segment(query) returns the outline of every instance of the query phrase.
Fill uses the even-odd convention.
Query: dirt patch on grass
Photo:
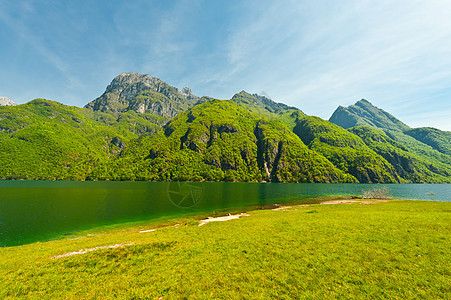
[[[271,210],[275,211],[278,211],[290,209],[293,207],[291,206],[280,206],[278,207],[277,207]]]
[[[323,200],[317,200],[316,202],[304,204],[297,204],[290,206],[289,205],[285,206],[277,204],[274,205],[274,208],[271,208],[271,210],[276,211],[293,210],[297,210],[301,207],[306,207],[319,204],[321,205],[325,205],[348,204],[352,204],[367,205],[383,203],[389,202],[386,200],[376,199],[368,200],[364,200],[357,198],[359,199],[345,199]]]
[[[331,200],[320,202],[320,204],[325,205],[345,204],[355,204],[366,205],[384,203],[389,202],[386,200],[352,200],[348,199],[350,200]]]
[[[122,247],[129,246],[133,245],[133,243],[128,243],[130,244],[117,244],[105,246],[100,246],[92,248],[81,249],[76,251],[65,253],[61,255],[53,256],[52,259],[57,259],[71,256],[76,255],[86,254],[86,253],[98,250],[105,249],[111,249],[118,248]]]
[[[199,226],[205,225],[206,223],[220,221],[227,221],[235,219],[239,219],[241,217],[246,216],[250,216],[249,214],[245,213],[240,213],[242,214],[231,215],[219,217],[211,217],[199,221]]]
[[[150,229],[148,230],[144,230],[138,232],[140,233],[144,233],[153,232],[157,230],[155,229]]]

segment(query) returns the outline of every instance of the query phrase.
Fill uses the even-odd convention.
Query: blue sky
[[[141,72],[157,77],[180,89],[188,85],[196,95],[228,99],[241,90],[266,94],[274,100],[298,107],[308,114],[328,119],[338,105],[348,106],[363,98],[391,113],[412,127],[429,126],[451,131],[451,2],[446,0],[348,1],[214,1],[118,1],[114,0],[104,1],[75,0],[67,1],[16,1],[0,0],[0,95],[21,103],[40,97],[57,101],[70,105],[82,106],[101,95],[114,77],[123,72]]]

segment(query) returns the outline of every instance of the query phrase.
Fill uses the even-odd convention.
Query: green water
[[[329,195],[360,195],[364,191],[374,187],[374,185],[359,184],[287,184],[253,183],[176,183],[154,182],[79,182],[57,181],[0,181],[0,247],[12,246],[52,239],[81,230],[127,222],[134,222],[155,219],[161,217],[181,215],[191,213],[200,213],[277,203],[303,203],[313,198]],[[387,187],[393,197],[398,198],[451,201],[451,185],[409,184],[401,185],[376,185]]]

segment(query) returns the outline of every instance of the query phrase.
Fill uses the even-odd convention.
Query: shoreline
[[[345,199],[337,199],[335,200],[325,200],[318,203],[290,205],[285,205],[273,204],[271,208],[262,208],[258,210],[282,211],[291,210],[295,210],[301,207],[306,207],[316,205],[337,205],[341,204],[356,205],[374,205],[388,202],[389,201],[402,201],[392,199],[388,200],[384,199],[365,200]],[[212,222],[224,222],[233,220],[237,220],[243,217],[250,217],[255,210],[251,210],[249,211],[235,214],[227,213],[227,215],[214,217],[210,216],[201,220],[196,219],[199,227]],[[57,259],[77,255],[82,255],[94,251],[105,249],[112,249],[135,245],[132,243],[126,243],[124,244],[119,244],[100,246],[91,248],[81,249],[54,256],[50,259]],[[172,227],[177,228],[181,225],[179,223],[172,225],[164,226],[141,230],[137,231],[141,234],[155,232],[162,229]]]
[[[139,227],[139,231],[146,231],[151,232],[163,228],[170,227],[181,224],[185,222],[199,222],[203,219],[210,219],[221,218],[237,214],[244,214],[255,211],[266,210],[272,210],[276,211],[281,210],[295,209],[298,207],[303,207],[315,205],[322,205],[353,204],[366,205],[384,203],[389,201],[436,202],[449,203],[445,201],[400,199],[363,199],[358,196],[332,196],[313,198],[305,200],[301,203],[288,202],[281,204],[277,203],[261,205],[254,205],[238,208],[230,208],[216,211],[206,212],[198,212],[190,213],[174,216],[167,216],[159,217],[155,219],[134,221],[122,223],[122,222],[99,226],[81,230],[62,233],[52,238],[16,245],[0,247],[0,249],[21,247],[38,243],[44,243],[65,240],[79,240],[87,237],[103,235],[118,231],[128,231]]]
[[[105,226],[97,227],[78,232],[79,236],[70,237],[66,236],[59,238],[35,243],[43,243],[62,240],[79,240],[88,237],[93,237],[123,231],[135,231],[142,234],[154,232],[166,228],[177,227],[183,224],[190,223],[190,225],[196,225],[201,226],[210,222],[234,220],[240,218],[237,216],[249,216],[252,212],[269,210],[270,211],[276,211],[295,210],[302,207],[307,207],[317,205],[327,205],[348,204],[371,205],[383,203],[390,201],[418,201],[416,200],[405,200],[399,199],[381,200],[370,200],[342,199],[320,200],[311,199],[310,203],[294,204],[270,204],[263,206],[251,207],[248,209],[227,209],[223,211],[210,213],[190,214],[172,217],[164,217],[159,220],[140,221],[128,223],[121,223]],[[18,247],[33,244],[31,243],[11,247]]]

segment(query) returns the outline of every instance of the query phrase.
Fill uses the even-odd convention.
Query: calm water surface
[[[387,187],[392,197],[397,198],[425,200],[451,201],[451,185],[433,184],[402,184],[380,185],[358,184],[302,184],[244,183],[176,183],[154,182],[79,182],[57,181],[0,181],[0,247],[12,246],[57,238],[81,230],[127,222],[134,222],[193,213],[208,212],[277,203],[300,203],[307,202],[313,198],[331,195],[361,195],[363,191],[376,187]]]

